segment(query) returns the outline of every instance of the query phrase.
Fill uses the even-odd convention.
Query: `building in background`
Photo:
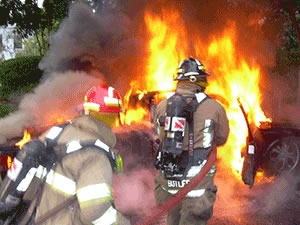
[[[23,50],[24,46],[22,44],[22,40],[21,36],[14,32],[14,26],[10,26],[10,25],[6,27],[0,27],[0,60],[7,60],[15,57],[17,51]]]

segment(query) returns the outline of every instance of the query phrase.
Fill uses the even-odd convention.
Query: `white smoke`
[[[77,105],[82,103],[84,99],[83,97],[86,91],[92,86],[103,82],[103,74],[97,73],[98,76],[91,76],[87,73],[70,71],[64,73],[58,73],[52,74],[52,77],[39,84],[32,92],[25,94],[20,103],[17,111],[10,114],[6,117],[0,120],[0,135],[8,139],[23,135],[24,128],[28,127],[38,129],[52,125],[53,119],[51,116],[69,116],[71,119],[78,114],[75,109]]]

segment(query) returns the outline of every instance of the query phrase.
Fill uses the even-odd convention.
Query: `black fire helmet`
[[[203,78],[209,76],[209,74],[205,72],[205,68],[203,64],[198,60],[194,58],[190,57],[188,57],[180,63],[177,72],[177,77],[173,79],[175,80],[179,80],[195,82],[198,78]]]

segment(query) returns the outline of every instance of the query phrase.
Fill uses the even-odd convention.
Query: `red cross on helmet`
[[[117,113],[122,112],[122,102],[120,94],[114,88],[104,84],[101,85],[92,87],[86,94],[85,97],[83,105],[83,109],[86,111],[102,112],[111,113]]]

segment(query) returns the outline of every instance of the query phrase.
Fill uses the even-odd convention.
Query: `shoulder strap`
[[[186,167],[188,168],[193,165],[194,161],[194,121],[193,116],[194,118],[194,112],[196,112],[198,106],[202,103],[207,99],[209,98],[205,93],[201,92],[198,93],[196,93],[193,99],[190,103],[192,107],[193,111],[191,114],[192,119],[191,117],[188,121],[189,125],[189,132],[188,139],[189,137],[188,146],[188,150],[189,154],[188,163],[189,165]],[[186,169],[185,173],[187,173],[188,169]]]
[[[83,142],[79,142],[81,141],[74,140],[66,144],[66,151],[63,153],[57,155],[57,161],[61,161],[65,156],[78,151],[84,149],[88,147],[94,147],[105,153],[109,160],[113,170],[116,170],[116,157],[114,153],[110,150],[109,146],[105,144],[105,143],[98,139],[94,140],[96,141]],[[57,141],[63,132],[64,128],[68,126],[71,123],[67,123],[62,125],[52,127],[46,136],[47,146],[49,149],[54,147],[57,146]]]
[[[47,148],[52,148],[56,146],[57,145],[57,141],[60,136],[61,136],[62,132],[63,131],[65,127],[66,127],[71,123],[67,123],[63,124],[59,126],[53,126],[49,131],[46,136]]]
[[[58,161],[61,161],[65,156],[76,153],[76,152],[81,151],[89,147],[97,148],[97,149],[105,154],[109,160],[112,168],[115,172],[116,168],[116,162],[117,158],[113,151],[111,151],[110,147],[100,140],[98,139],[94,140],[96,141],[81,142],[81,141],[74,140],[66,144],[66,150],[65,152],[58,155]]]

